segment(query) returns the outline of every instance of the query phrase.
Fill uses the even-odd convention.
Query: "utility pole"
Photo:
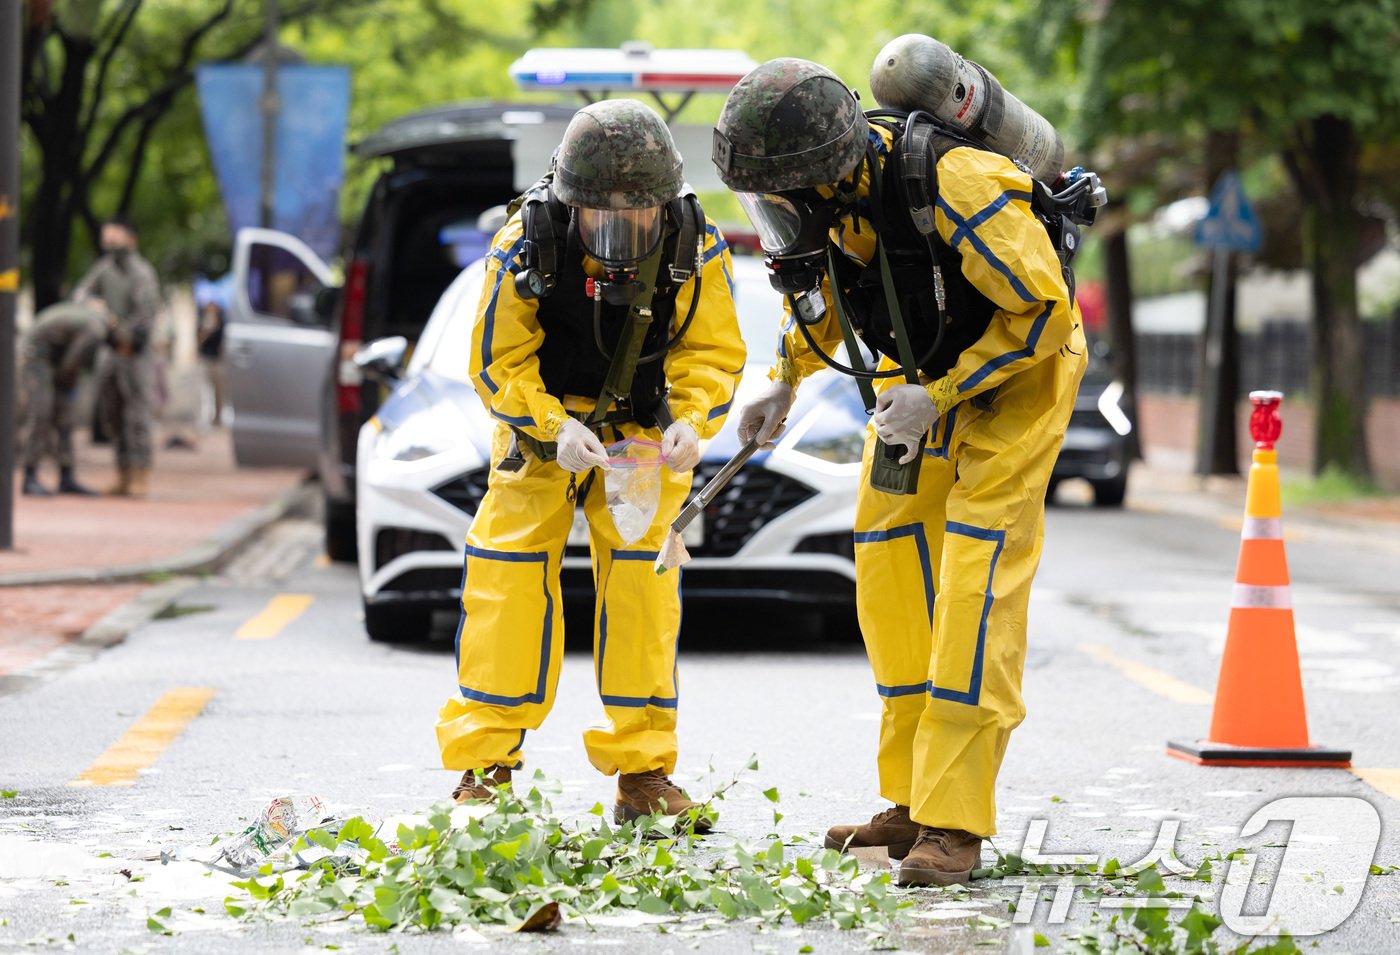
[[[280,23],[280,12],[277,0],[265,0],[265,24],[263,45],[264,65],[264,82],[260,105],[263,118],[263,132],[261,166],[261,185],[260,226],[264,228],[274,228],[275,179],[276,155],[275,140],[278,116],[281,108],[277,87],[278,34]]]
[[[13,549],[14,469],[15,462],[16,374],[16,309],[19,286],[19,120],[21,33],[21,0],[0,0],[0,550]]]

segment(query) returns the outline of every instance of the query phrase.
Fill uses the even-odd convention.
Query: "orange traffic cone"
[[[1351,752],[1310,745],[1297,649],[1285,550],[1282,536],[1279,482],[1275,444],[1282,427],[1277,413],[1282,394],[1275,391],[1256,391],[1249,396],[1255,407],[1250,420],[1251,435],[1256,443],[1247,488],[1246,511],[1227,639],[1218,683],[1209,740],[1168,743],[1168,754],[1202,765],[1273,767],[1350,767]]]

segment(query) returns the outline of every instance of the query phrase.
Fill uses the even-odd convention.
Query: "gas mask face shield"
[[[817,289],[825,272],[828,235],[833,216],[832,206],[811,189],[781,193],[735,193],[758,235],[773,288],[785,296],[800,296]]]
[[[619,272],[632,270],[652,253],[660,243],[662,228],[662,206],[635,209],[600,209],[581,207],[576,208],[576,220],[579,239],[586,254],[600,262],[608,272]]]

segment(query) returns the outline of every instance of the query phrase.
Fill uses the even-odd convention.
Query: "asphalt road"
[[[77,950],[177,952],[357,951],[460,951],[460,937],[380,937],[342,925],[312,929],[294,922],[244,925],[220,915],[226,880],[189,861],[164,867],[150,859],[163,844],[200,845],[235,829],[278,794],[317,794],[338,810],[388,816],[417,811],[448,793],[455,779],[439,767],[432,729],[438,705],[455,688],[449,629],[427,646],[386,648],[364,638],[353,568],[319,561],[316,523],[293,519],[278,525],[233,568],[188,590],[172,614],[141,627],[124,644],[0,697],[0,788],[17,794],[0,801],[0,953],[73,938]],[[1229,521],[1146,511],[1103,512],[1075,505],[1052,508],[1032,615],[1025,685],[1029,716],[1012,741],[1000,782],[1001,850],[1023,851],[1028,829],[1043,852],[1138,862],[1165,836],[1192,871],[1204,857],[1241,847],[1260,851],[1244,914],[1283,910],[1296,922],[1325,922],[1344,900],[1360,903],[1340,927],[1318,938],[1320,951],[1385,952],[1400,950],[1400,872],[1366,878],[1356,859],[1400,865],[1396,834],[1400,814],[1400,549],[1384,531],[1292,528],[1288,546],[1312,737],[1318,742],[1352,748],[1360,771],[1200,768],[1164,756],[1164,741],[1205,734],[1228,611],[1239,534]],[[873,759],[879,704],[858,640],[827,640],[772,613],[689,614],[681,659],[681,781],[695,794],[739,771],[755,753],[761,766],[722,807],[723,837],[759,838],[772,820],[762,789],[778,786],[787,836],[818,832],[833,822],[862,820],[879,808]],[[1034,930],[1055,939],[1087,927],[1096,903],[1082,898],[1058,915],[1046,890],[1029,925],[975,922],[979,913],[1010,921],[1014,887],[978,885],[971,894],[915,892],[917,917],[897,939],[907,951],[1032,950]],[[857,933],[744,924],[682,937],[645,927],[567,927],[549,937],[515,938],[499,947],[557,950],[596,944],[641,951],[861,951],[866,943]],[[527,744],[529,763],[564,783],[556,806],[570,814],[611,799],[611,785],[587,765],[578,734],[600,714],[586,648],[567,655],[555,712]],[[146,740],[153,762],[128,785],[73,785],[74,781],[122,782],[104,754],[160,701],[199,712]],[[256,640],[235,635],[273,602],[284,620]],[[173,937],[149,933],[145,918],[168,905]],[[1285,820],[1242,835],[1248,819],[1261,809]],[[1209,898],[1221,894],[1220,880],[1194,889]],[[1373,834],[1369,804],[1382,820],[1378,849]]]

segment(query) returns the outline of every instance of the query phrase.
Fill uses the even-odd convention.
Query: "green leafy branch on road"
[[[518,931],[554,929],[564,918],[581,919],[632,912],[690,921],[751,919],[766,925],[826,921],[842,929],[867,929],[878,944],[910,903],[892,889],[888,872],[861,873],[858,860],[831,850],[816,850],[772,836],[759,844],[696,839],[684,818],[653,816],[615,827],[606,822],[601,804],[577,822],[559,818],[542,792],[539,780],[524,793],[503,788],[484,812],[455,823],[451,806],[436,806],[423,823],[400,826],[393,849],[362,819],[349,820],[334,834],[314,829],[304,841],[332,854],[300,875],[265,873],[235,884],[251,901],[230,897],[224,907],[237,918],[257,913],[320,920],[358,919],[376,931],[432,930],[460,925],[495,925]],[[352,849],[368,855],[352,864],[342,863]]]
[[[1167,890],[1161,876],[1154,867],[1137,874],[1134,895],[1143,902],[1140,906],[1128,905],[1105,920],[1099,912],[1091,914],[1091,928],[1066,937],[1058,951],[1066,955],[1204,955],[1300,955],[1300,950],[1288,935],[1271,940],[1249,939],[1237,945],[1217,939],[1214,934],[1222,923],[1220,918],[1202,910],[1199,897],[1194,897],[1189,908],[1181,918],[1173,921],[1169,903],[1184,899],[1185,893]]]
[[[1019,855],[998,853],[996,865],[974,872],[974,878],[991,880],[1017,877],[1068,878],[1090,898],[1129,897],[1119,911],[1105,918],[1098,910],[1090,915],[1090,928],[1064,936],[1055,950],[1063,955],[1239,955],[1298,955],[1300,950],[1287,935],[1271,940],[1249,939],[1235,946],[1214,937],[1222,920],[1201,908],[1202,897],[1191,894],[1189,908],[1179,919],[1172,919],[1172,907],[1187,899],[1189,894],[1168,889],[1156,864],[1124,866],[1113,857],[1096,864],[1044,864],[1028,862]],[[1188,881],[1212,883],[1215,865],[1242,856],[1241,850],[1205,858],[1195,872],[1184,877]],[[1049,947],[1050,941],[1037,934],[1036,945]]]

